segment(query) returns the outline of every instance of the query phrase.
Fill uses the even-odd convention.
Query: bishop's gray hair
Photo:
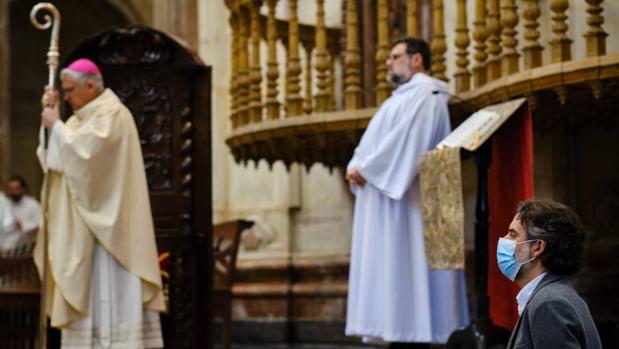
[[[104,88],[105,88],[103,79],[101,74],[88,74],[75,71],[71,70],[67,68],[61,69],[60,77],[63,78],[68,77],[74,80],[78,85],[84,85],[88,80],[93,81],[97,92],[103,92]]]

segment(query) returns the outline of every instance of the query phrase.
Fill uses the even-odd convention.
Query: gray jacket
[[[580,297],[565,277],[547,273],[532,293],[515,327],[507,346],[508,349],[535,348],[580,348],[595,349],[602,348],[600,338],[586,303]]]

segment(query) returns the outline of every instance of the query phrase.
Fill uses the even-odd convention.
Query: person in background
[[[11,176],[7,182],[6,187],[6,196],[10,199],[12,212],[15,219],[15,224],[17,229],[21,236],[25,234],[33,231],[39,228],[42,222],[42,213],[40,204],[35,198],[29,195],[29,186],[25,179],[21,176]]]
[[[388,79],[396,88],[371,120],[347,167],[346,177],[355,196],[351,257],[349,278],[346,329],[346,335],[362,337],[365,342],[389,343],[389,348],[428,348],[430,343],[445,343],[452,332],[468,324],[468,312],[464,272],[460,270],[430,270],[426,259],[422,221],[418,162],[423,153],[434,148],[451,131],[447,100],[447,84],[428,75],[431,60],[429,46],[425,41],[415,38],[404,38],[394,41],[387,61]]]

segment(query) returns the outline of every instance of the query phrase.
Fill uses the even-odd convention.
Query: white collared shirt
[[[518,305],[518,313],[520,317],[532,293],[536,288],[539,283],[548,272],[544,272],[532,280],[523,287],[517,295],[516,298]]]

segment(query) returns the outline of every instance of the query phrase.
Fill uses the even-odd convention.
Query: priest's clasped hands
[[[350,168],[352,169],[348,170],[345,178],[352,184],[362,186],[366,183],[365,179],[356,168]]]
[[[42,97],[41,102],[43,109],[41,116],[41,122],[46,128],[51,129],[56,121],[60,120],[59,105],[59,95],[58,91],[53,88],[46,85],[44,93]]]

